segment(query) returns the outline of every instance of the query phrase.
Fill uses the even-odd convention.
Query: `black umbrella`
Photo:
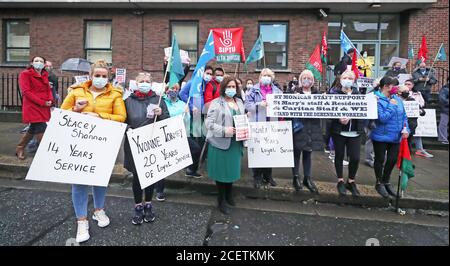
[[[86,72],[90,72],[91,67],[90,62],[83,58],[71,58],[62,63],[61,68],[62,71],[71,71]]]

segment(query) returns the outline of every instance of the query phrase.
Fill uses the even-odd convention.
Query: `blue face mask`
[[[223,76],[216,76],[215,78],[217,82],[221,83],[223,80]]]
[[[178,97],[178,92],[174,90],[169,90],[168,94],[170,98],[174,98],[173,99]]]
[[[235,96],[236,94],[236,89],[234,88],[226,88],[225,92],[226,96],[230,97],[231,98]]]
[[[141,82],[143,83],[138,83],[138,91],[140,91],[140,92],[145,94],[149,93],[149,92],[151,89],[151,84],[146,82]]]
[[[99,89],[104,88],[108,82],[108,79],[107,78],[95,77],[94,77],[92,81],[93,86]]]
[[[342,82],[341,83],[342,87],[347,88],[349,88],[353,85],[353,81],[352,80],[344,79],[340,81]]]
[[[271,84],[271,77],[266,76],[262,76],[264,77],[261,77],[261,82],[263,85],[267,85]]]
[[[204,75],[204,81],[207,82],[211,81],[212,80],[212,76],[208,74]]]
[[[38,71],[42,70],[44,67],[44,63],[40,62],[34,62],[33,65],[34,68]]]

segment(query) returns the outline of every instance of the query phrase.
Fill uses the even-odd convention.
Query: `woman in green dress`
[[[208,131],[207,136],[208,145],[207,166],[208,176],[215,181],[218,189],[218,206],[220,211],[225,214],[229,214],[230,210],[230,206],[236,206],[232,197],[232,184],[240,178],[241,170],[241,160],[243,153],[243,143],[237,141],[235,136],[236,132],[233,115],[244,115],[245,111],[243,103],[241,99],[240,90],[237,90],[237,82],[232,77],[227,77],[220,83],[220,97],[214,100],[210,105],[205,122]]]

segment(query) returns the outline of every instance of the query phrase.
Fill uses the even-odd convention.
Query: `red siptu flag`
[[[326,32],[324,31],[323,33],[321,45],[321,52],[322,62],[325,64],[327,64],[327,53],[328,49],[326,36]]]
[[[306,68],[310,70],[313,74],[315,79],[317,80],[321,80],[322,79],[321,75],[322,71],[322,67],[321,56],[320,47],[319,43],[316,47],[309,60],[306,64]]]
[[[357,66],[357,60],[358,54],[357,56],[356,48],[353,54],[352,61],[352,66],[351,68],[355,75],[355,78],[358,79],[360,75],[360,73]]]
[[[420,62],[425,62],[427,58],[427,54],[428,50],[427,48],[426,39],[425,35],[423,35],[421,45],[418,52],[418,64],[422,63]]]

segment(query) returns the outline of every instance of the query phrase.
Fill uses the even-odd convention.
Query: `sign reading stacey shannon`
[[[127,134],[131,150],[141,187],[143,189],[172,174],[192,164],[192,157],[190,151],[182,116],[180,115],[162,121],[135,129],[128,130]]]
[[[275,121],[271,122],[250,122],[251,137],[248,141],[248,168],[273,168],[294,167],[293,144],[293,138],[291,121]]]
[[[377,119],[377,101],[375,95],[354,95],[332,94],[314,94],[310,95],[304,94],[268,94],[266,97],[268,105],[267,112],[268,117],[308,118],[336,119],[345,117],[355,119]]]
[[[107,186],[110,178],[121,143],[126,128],[126,124],[69,111],[58,109],[53,109],[49,123],[26,177],[27,180],[32,180],[85,185]]]

